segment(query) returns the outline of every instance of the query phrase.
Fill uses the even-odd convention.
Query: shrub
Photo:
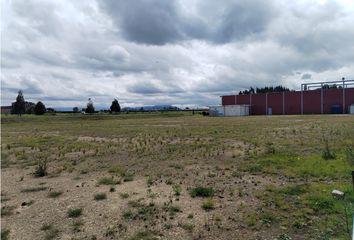
[[[39,159],[37,163],[37,166],[35,171],[34,174],[35,177],[42,177],[47,175],[47,159]]]
[[[129,194],[127,193],[121,193],[119,194],[122,199],[127,199],[129,196]]]
[[[59,192],[55,191],[53,192],[49,192],[48,195],[49,198],[56,198],[60,196],[60,194],[61,196],[63,192],[61,191],[57,191]]]
[[[32,187],[34,188],[29,188],[23,189],[20,191],[26,193],[33,192],[37,192],[47,190],[47,187]]]
[[[213,188],[209,187],[208,188],[202,187],[195,187],[197,188],[193,188],[190,192],[191,197],[212,197],[214,193]]]
[[[203,200],[202,207],[203,209],[207,211],[211,210],[215,208],[215,205],[212,199],[208,199],[204,201]]]
[[[72,218],[76,218],[82,215],[82,210],[83,212],[82,208],[78,208],[76,209],[69,209],[67,213],[68,215],[68,217]]]
[[[322,157],[324,160],[328,160],[335,159],[336,157],[334,152],[330,149],[329,142],[329,134],[323,134],[323,138],[324,148],[322,152]]]
[[[133,219],[134,215],[132,211],[128,210],[129,211],[124,212],[122,216],[124,219]]]
[[[345,154],[347,162],[351,165],[354,166],[354,142],[346,144],[345,149]]]
[[[123,177],[123,182],[129,182],[134,180],[134,175],[132,174],[125,174]]]
[[[180,185],[174,185],[173,187],[174,195],[176,196],[180,196],[182,189]]]
[[[99,185],[115,185],[120,183],[120,181],[116,180],[115,180],[112,178],[104,177],[98,180],[98,182]]]
[[[78,232],[82,231],[79,229],[84,225],[83,221],[79,220],[75,221],[74,221],[72,225],[73,232]]]
[[[98,193],[94,195],[94,199],[97,201],[103,200],[107,198],[106,194],[104,193]]]

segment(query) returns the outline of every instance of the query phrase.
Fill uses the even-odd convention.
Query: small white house
[[[226,105],[222,106],[210,106],[209,109],[209,115],[212,116],[245,116],[249,115],[249,105]]]

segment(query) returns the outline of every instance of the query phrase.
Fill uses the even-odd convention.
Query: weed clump
[[[121,193],[119,194],[122,199],[127,199],[129,196],[129,194],[127,193]]]
[[[203,209],[207,211],[213,210],[215,207],[214,201],[212,199],[208,199],[204,201],[203,200],[202,207]]]
[[[182,189],[180,185],[174,185],[173,187],[173,191],[175,196],[180,196],[181,194]]]
[[[34,175],[36,177],[43,177],[47,175],[48,174],[47,171],[47,159],[39,159],[37,163],[37,166],[35,170]]]
[[[120,183],[120,181],[118,180],[113,179],[113,178],[104,177],[98,180],[98,182],[99,185],[115,185]]]
[[[52,192],[49,192],[48,195],[49,198],[56,198],[62,195],[64,193],[61,191],[56,191]]]
[[[82,210],[83,212],[82,208],[78,208],[76,209],[69,209],[67,213],[68,217],[72,218],[76,218],[81,216],[82,214]]]
[[[105,200],[107,197],[105,193],[98,193],[94,195],[94,198],[96,201]]]
[[[345,156],[348,163],[352,166],[354,166],[354,142],[353,142],[346,144],[345,149]]]
[[[197,188],[193,188],[190,192],[191,197],[211,197],[214,195],[214,191],[213,188],[209,187],[195,187]]]
[[[330,150],[329,139],[329,134],[323,134],[323,138],[324,148],[322,151],[322,157],[324,160],[328,160],[335,159],[336,157],[335,153],[334,153],[331,148]]]
[[[23,189],[20,191],[24,193],[37,192],[47,190],[47,187],[32,187],[34,188],[29,188]]]

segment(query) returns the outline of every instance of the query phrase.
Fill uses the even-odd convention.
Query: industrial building
[[[279,115],[302,114],[342,114],[353,113],[354,105],[354,80],[344,80],[339,81],[322,82],[301,84],[301,91],[290,91],[278,92],[247,94],[231,95],[221,96],[222,106],[219,106],[219,113],[221,112],[224,114],[218,114],[225,116],[231,116],[226,114],[225,110],[221,111],[220,109],[225,109],[238,105],[249,106],[248,111],[249,115]],[[219,115],[214,113],[216,108],[215,106],[210,108],[211,112],[211,115]],[[236,116],[241,114],[235,114]]]

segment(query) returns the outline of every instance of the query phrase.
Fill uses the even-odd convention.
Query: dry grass
[[[83,116],[77,115],[2,117],[2,187],[7,194],[2,194],[2,223],[13,239],[35,238],[41,234],[48,240],[64,236],[75,239],[102,239],[109,238],[140,239],[315,239],[348,238],[347,224],[353,211],[354,194],[351,184],[351,177],[354,135],[354,116],[291,116],[220,118],[213,118],[198,116],[187,116],[182,113],[144,114],[133,114],[108,116],[104,115]],[[39,178],[32,176],[38,167],[38,159],[45,159],[46,174]],[[334,188],[346,193],[345,199],[334,199],[330,193]],[[40,232],[41,225],[55,221],[55,226]],[[323,151],[332,155],[336,158],[328,160],[323,160]],[[18,206],[23,201],[33,200],[34,204]],[[74,206],[85,206],[85,212],[82,217],[83,210]],[[31,220],[36,215],[36,221]]]

